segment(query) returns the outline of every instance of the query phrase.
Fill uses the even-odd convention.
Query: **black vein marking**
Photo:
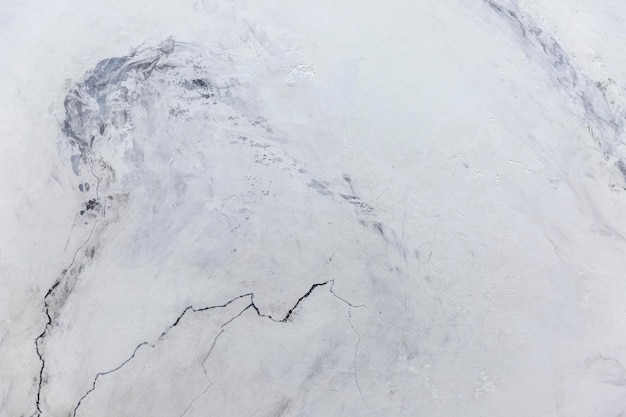
[[[294,305],[287,313],[283,318],[279,320],[274,318],[270,315],[264,315],[260,313],[258,309],[254,304],[254,295],[252,295],[252,304],[254,308],[260,316],[269,318],[274,321],[284,323],[288,322],[291,318],[294,312],[303,300],[310,296],[313,291],[318,287],[324,286],[332,282],[331,280],[320,283],[313,284],[310,288],[304,295],[300,297]]]
[[[80,211],[80,216],[84,215],[87,211],[95,209],[96,207],[100,205],[100,203],[95,199],[91,199],[86,203],[85,204],[85,209]]]
[[[252,296],[252,293],[248,293],[236,297],[230,300],[223,304],[199,308],[195,308],[191,306],[186,307],[180,315],[176,319],[168,328],[161,333],[158,340],[162,340],[173,327],[176,327],[187,313],[192,312],[190,313],[200,312],[227,307],[234,302],[243,298],[250,297]]]

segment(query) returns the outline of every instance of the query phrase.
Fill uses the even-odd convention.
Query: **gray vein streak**
[[[331,283],[330,291],[333,295],[335,297],[341,301],[346,304],[351,308],[357,308],[366,307],[366,306],[362,304],[356,305],[351,304],[351,303],[337,294],[335,293],[334,288],[335,281],[334,279],[330,281]]]
[[[352,316],[351,315],[351,310],[349,310],[349,314],[348,321],[353,332],[358,336],[358,340],[355,349],[353,360],[354,378],[355,384],[362,400],[366,407],[368,407],[367,403],[362,392],[361,388],[359,384],[357,366],[357,358],[360,344],[361,340],[361,335],[356,330],[353,325],[351,321]]]
[[[367,306],[362,304],[354,305],[334,292],[334,288],[335,280],[330,280],[331,284],[330,291],[334,297],[338,299],[348,306],[348,321],[351,328],[353,332],[357,335],[358,339],[356,344],[355,349],[353,360],[354,378],[355,384],[360,395],[362,400],[366,407],[368,406],[361,389],[358,378],[357,363],[357,358],[361,340],[361,334],[356,330],[351,321],[352,317],[352,309],[363,308],[367,308]]]
[[[504,6],[493,0],[483,0],[489,7],[510,24],[513,29],[517,34],[525,47],[525,51],[529,59],[539,59],[542,64],[549,69],[549,74],[555,84],[577,100],[582,105],[588,123],[592,124],[594,129],[599,130],[599,134],[594,133],[590,126],[587,127],[593,139],[597,141],[607,160],[613,156],[617,158],[616,167],[625,166],[623,155],[615,155],[617,146],[623,143],[622,136],[624,132],[624,113],[622,105],[612,106],[600,84],[591,80],[578,69],[556,39],[547,32],[539,27],[532,18],[524,14],[516,6],[508,7]],[[626,173],[620,169],[622,176],[626,182]]]
[[[96,185],[95,189],[96,199],[99,200],[99,191],[101,179],[100,178],[94,171],[93,165],[93,161],[91,160],[90,159],[89,164],[90,172],[92,176],[96,179]]]
[[[136,346],[131,356],[122,363],[116,367],[108,371],[98,373],[94,379],[92,386],[79,400],[74,409],[72,416],[75,417],[79,407],[88,395],[96,389],[96,385],[99,378],[101,377],[115,372],[122,368],[134,358],[138,350],[144,346],[149,346],[154,347],[154,345],[147,342],[144,342]]]
[[[337,192],[337,193],[343,201],[353,206],[355,212],[358,216],[358,222],[364,227],[372,230],[378,233],[385,241],[389,245],[401,255],[407,263],[407,248],[403,241],[393,229],[376,220],[367,220],[374,218],[378,211],[375,207],[362,199],[356,192],[353,180],[348,174],[344,174],[342,178],[344,183],[344,187],[348,187],[350,191],[345,193]],[[329,187],[330,183],[326,181],[319,181],[312,178],[308,184],[309,187],[314,189],[320,194],[334,199],[335,193]]]
[[[222,328],[216,337],[215,337],[209,350],[203,359],[201,363],[202,366],[204,371],[205,376],[207,375],[207,371],[205,365],[206,362],[208,358],[214,349],[219,338],[224,332],[226,330],[222,329],[225,324],[221,326],[223,327]]]
[[[205,389],[204,391],[194,398],[188,406],[179,417],[183,417],[191,408],[195,402],[205,394],[206,394],[213,384],[214,383],[210,383]]]

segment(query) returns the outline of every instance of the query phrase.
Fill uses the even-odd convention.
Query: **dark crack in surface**
[[[347,305],[350,309],[364,307],[363,305],[354,305],[337,295],[333,290],[334,280],[327,281],[313,284],[306,293],[298,299],[282,319],[277,319],[261,312],[254,302],[254,293],[248,293],[237,296],[222,304],[196,308],[192,306],[186,307],[178,317],[161,334],[155,342],[144,341],[136,346],[130,356],[117,366],[109,370],[97,373],[89,390],[83,394],[76,404],[73,410],[72,416],[76,417],[79,409],[88,396],[96,390],[98,379],[117,372],[133,360],[139,350],[145,347],[150,347],[154,348],[156,344],[162,341],[174,327],[178,326],[186,315],[216,309],[225,308],[237,301],[245,298],[249,298],[250,302],[238,313],[222,324],[220,326],[220,330],[213,340],[208,352],[202,362],[203,369],[206,361],[212,352],[218,340],[223,333],[228,325],[240,317],[248,310],[253,309],[258,317],[269,319],[277,323],[286,323],[291,320],[294,312],[302,302],[312,294],[317,288],[330,285],[329,292],[335,297]],[[364,402],[365,400],[358,384],[358,379],[356,371],[356,357],[360,340],[360,335],[354,328],[350,320],[351,316],[349,314],[349,322],[350,326],[359,339],[357,344],[354,358],[355,376],[355,381],[359,392]],[[198,398],[205,393],[210,388],[210,384],[203,393]],[[193,402],[185,411],[186,412],[191,406]]]

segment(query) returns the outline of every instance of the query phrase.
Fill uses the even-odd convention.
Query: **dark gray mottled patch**
[[[332,190],[331,192],[328,188],[328,184],[326,182],[318,181],[314,179],[312,179],[308,185],[310,187],[314,189],[320,194],[328,196],[333,195]]]

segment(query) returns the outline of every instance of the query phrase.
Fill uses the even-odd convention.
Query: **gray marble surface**
[[[186,1],[177,2],[52,0],[0,4],[0,193],[0,417],[257,416],[421,416],[618,417],[626,414],[626,158],[624,120],[626,97],[626,7],[616,0],[558,2],[489,0],[300,2]]]

